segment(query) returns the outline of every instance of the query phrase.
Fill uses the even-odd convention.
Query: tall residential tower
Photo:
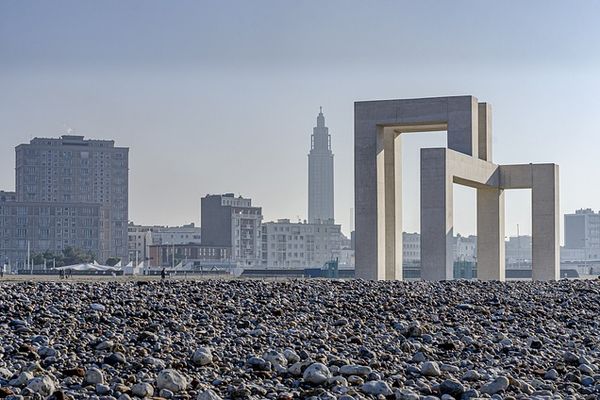
[[[81,247],[85,250],[98,248],[97,258],[101,263],[110,257],[118,257],[126,261],[128,257],[128,147],[116,147],[113,140],[94,140],[75,135],[63,135],[59,138],[34,138],[28,143],[16,146],[16,196],[18,202],[39,203],[45,206],[65,204],[63,214],[78,209],[75,205],[85,205],[83,212],[100,219],[94,225],[99,228],[99,233],[89,233],[89,238],[83,244],[79,242],[80,234],[76,230],[78,222],[65,216],[56,224],[58,246],[58,250],[67,246]],[[29,238],[34,232],[30,229],[24,239],[35,242]],[[73,239],[60,239],[68,233]],[[43,251],[47,249],[42,247],[34,251]],[[95,205],[99,209],[94,209],[91,205]]]
[[[317,118],[317,126],[313,128],[313,133],[311,136],[311,147],[308,157],[308,167],[309,171],[308,184],[309,199],[308,204],[308,217],[310,223],[334,221],[334,203],[333,154],[331,150],[331,140],[328,129],[325,125],[325,119],[321,108]]]

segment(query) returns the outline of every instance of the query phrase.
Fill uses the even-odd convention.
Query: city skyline
[[[585,207],[600,209],[600,187],[585,182],[595,171],[596,147],[600,145],[594,118],[600,99],[598,26],[592,22],[600,7],[594,3],[579,3],[577,7],[537,2],[507,6],[466,2],[413,4],[384,2],[376,11],[361,3],[319,2],[280,5],[276,2],[197,5],[190,3],[185,11],[162,7],[159,2],[145,2],[142,10],[137,2],[108,2],[104,6],[59,0],[51,4],[7,3],[0,4],[0,49],[5,56],[0,68],[3,94],[0,98],[0,130],[4,145],[0,150],[0,188],[14,188],[14,147],[35,137],[58,137],[70,128],[87,138],[114,139],[118,145],[131,147],[130,219],[138,223],[176,225],[199,220],[199,199],[208,193],[236,192],[251,198],[265,210],[265,220],[306,218],[306,150],[319,104],[325,109],[336,155],[335,217],[347,235],[353,199],[353,101],[361,100],[417,97],[476,93],[494,104],[495,159],[502,163],[557,161],[561,166],[561,214]],[[507,235],[515,234],[518,223],[523,234],[530,233],[529,192],[507,194]],[[407,231],[418,231],[418,184],[414,176],[407,181],[405,216]],[[466,190],[463,210],[456,210],[456,231],[465,234],[474,233],[474,194]],[[445,144],[444,134],[406,139],[413,158],[418,157],[418,148]],[[378,37],[398,37],[385,49]],[[354,24],[366,22],[370,28],[355,32]],[[411,15],[401,24],[393,23],[396,15]],[[174,23],[181,29],[171,30],[162,22]],[[314,21],[310,30],[300,21]],[[533,11],[538,24],[529,23]]]

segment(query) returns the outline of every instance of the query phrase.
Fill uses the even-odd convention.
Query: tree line
[[[32,256],[32,263],[35,265],[43,265],[45,260],[47,266],[58,267],[84,263],[91,263],[96,259],[96,255],[92,252],[72,247],[66,247],[61,252],[55,253],[48,250],[41,253],[37,253]],[[105,265],[113,266],[118,263],[120,259],[116,257],[111,257],[106,260]]]

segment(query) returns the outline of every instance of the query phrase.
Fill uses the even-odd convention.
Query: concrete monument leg
[[[402,199],[401,186],[401,159],[400,138],[391,130],[379,127],[377,137],[377,222],[378,226],[377,233],[378,250],[377,255],[377,276],[381,279],[391,280],[402,279],[402,232],[401,224],[402,212],[401,203]]]
[[[421,279],[429,281],[446,280],[453,280],[453,181],[447,170],[446,149],[421,149]]]
[[[504,238],[505,226],[504,213],[505,207],[504,190],[495,188],[477,188],[477,277],[481,280],[505,280],[505,253]]]
[[[559,280],[560,269],[559,216],[559,167],[554,164],[539,164],[531,166],[532,184],[532,280]]]

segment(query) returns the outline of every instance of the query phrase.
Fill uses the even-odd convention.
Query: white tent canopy
[[[101,265],[95,262],[93,263],[84,263],[65,266],[53,268],[59,270],[84,271],[119,271],[122,269],[119,267],[113,267]]]

